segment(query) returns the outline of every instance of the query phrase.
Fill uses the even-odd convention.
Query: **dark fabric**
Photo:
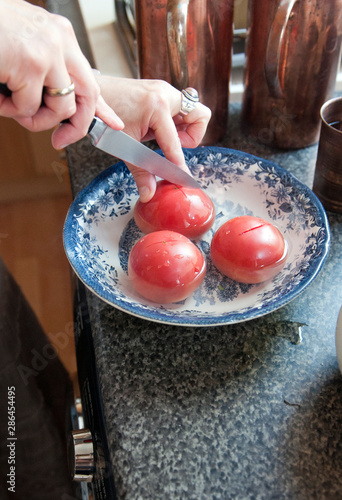
[[[0,259],[0,464],[1,478],[0,499],[54,500],[75,498],[67,467],[66,447],[67,398],[70,394],[71,386],[67,373],[49,342],[21,291]],[[13,426],[8,424],[12,422],[15,415],[15,431],[13,436]],[[15,468],[15,473],[10,476],[11,466]],[[9,490],[14,483],[15,487]]]

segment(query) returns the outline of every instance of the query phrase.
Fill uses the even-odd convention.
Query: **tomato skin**
[[[157,231],[144,236],[135,244],[130,253],[128,261],[128,275],[135,290],[144,297],[152,301],[160,303],[171,303],[183,300],[190,295],[199,287],[203,280],[206,272],[206,264],[203,254],[190,240],[183,235],[170,231]]]
[[[139,199],[136,204],[134,210],[134,215],[135,221],[140,230],[146,234],[160,230],[171,230],[182,234],[190,239],[197,240],[211,228],[215,219],[215,208],[211,199],[203,190],[194,188],[178,186],[167,181],[163,180],[157,182],[157,186],[155,194],[149,202],[143,204]]]
[[[223,274],[239,282],[251,284],[261,283],[273,277],[278,274],[285,264],[287,257],[287,245],[280,231],[273,225],[269,222],[257,217],[247,216],[241,216],[229,220],[219,227],[215,233],[211,243],[211,257],[214,264]]]

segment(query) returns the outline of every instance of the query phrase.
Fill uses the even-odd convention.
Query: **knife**
[[[99,118],[95,116],[88,130],[88,133],[94,146],[126,162],[130,163],[147,171],[161,178],[178,185],[191,187],[200,189],[200,185],[193,177],[176,165],[157,153],[123,132],[114,130],[107,125]],[[0,93],[10,98],[11,93],[6,84],[0,83]]]
[[[94,146],[108,153],[145,170],[161,178],[178,185],[191,187],[200,189],[198,182],[189,174],[176,165],[157,153],[131,137],[122,131],[113,130],[100,119],[95,116],[89,128],[88,133]]]

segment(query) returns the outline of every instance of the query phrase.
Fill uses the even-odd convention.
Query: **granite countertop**
[[[342,483],[342,377],[338,368],[335,347],[335,331],[338,313],[342,303],[342,215],[328,212],[331,232],[331,248],[322,270],[305,291],[286,306],[262,318],[227,326],[194,328],[164,325],[133,317],[108,305],[88,291],[87,296],[109,448],[118,499],[272,499],[336,499],[341,497]],[[230,105],[229,125],[225,139],[218,145],[240,150],[273,160],[311,187],[317,151],[317,146],[289,152],[275,150],[259,145],[242,135],[239,124],[240,105]],[[88,140],[84,139],[68,149],[68,160],[74,196],[99,173],[113,163],[113,159],[93,148]]]

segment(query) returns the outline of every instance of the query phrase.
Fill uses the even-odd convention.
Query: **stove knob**
[[[94,447],[91,432],[87,429],[80,430],[76,430],[71,432],[68,445],[69,449],[69,466],[73,480],[76,481],[80,481],[91,482],[94,474]]]

